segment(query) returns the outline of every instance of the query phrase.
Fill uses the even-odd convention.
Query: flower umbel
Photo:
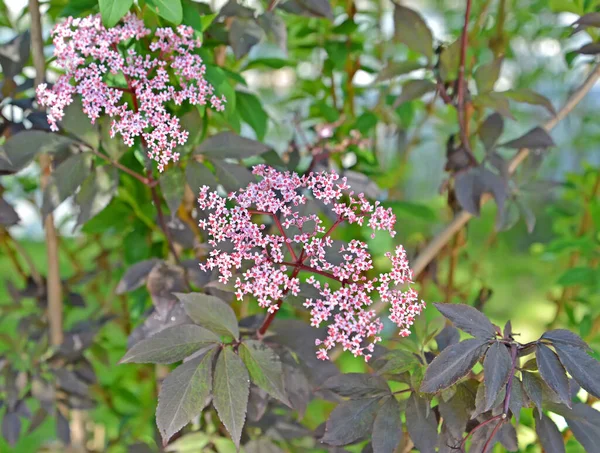
[[[214,93],[214,89],[204,78],[206,69],[200,57],[193,52],[200,47],[200,41],[194,38],[193,28],[181,25],[176,32],[170,28],[157,28],[150,42],[142,45],[157,55],[139,55],[134,47],[136,43],[152,34],[137,17],[130,13],[114,28],[106,29],[102,24],[100,14],[81,18],[68,18],[52,31],[56,62],[65,71],[50,90],[45,83],[37,86],[37,95],[40,105],[49,107],[48,120],[52,130],[58,130],[58,122],[64,117],[64,108],[71,103],[75,93],[81,95],[84,111],[93,123],[103,112],[113,119],[111,125],[111,138],[120,133],[126,145],[133,146],[135,137],[140,136],[150,158],[158,162],[160,172],[171,161],[178,161],[179,154],[173,151],[177,145],[182,145],[187,141],[188,132],[181,129],[179,119],[167,111],[166,104],[172,100],[176,106],[186,101],[193,105],[204,105],[208,103],[219,112],[224,109],[225,97],[218,98]],[[131,108],[126,99],[131,100]]]
[[[412,275],[404,248],[400,246],[386,255],[391,261],[391,271],[370,277],[366,274],[373,269],[372,257],[365,242],[354,240],[339,246],[330,236],[342,222],[367,226],[374,231],[384,230],[394,237],[395,214],[378,203],[371,203],[362,194],[354,195],[345,179],[332,172],[311,173],[303,176],[289,172],[281,172],[263,165],[257,165],[252,172],[262,179],[228,196],[230,202],[205,186],[201,189],[198,202],[205,215],[199,226],[207,231],[212,251],[202,267],[206,270],[218,268],[221,282],[226,283],[238,273],[235,281],[236,295],[239,300],[249,294],[257,298],[259,305],[272,313],[278,310],[287,294],[300,295],[302,282],[315,288],[317,296],[306,298],[304,305],[311,312],[311,325],[316,327],[329,322],[326,338],[317,340],[317,356],[325,361],[329,351],[337,344],[368,361],[384,326],[370,307],[377,297],[391,305],[390,319],[400,328],[400,335],[407,336],[415,318],[425,306],[414,289],[402,291],[391,286],[411,284]],[[336,219],[328,229],[315,212],[317,203],[331,209]],[[269,233],[266,225],[254,221],[271,217],[277,233]]]

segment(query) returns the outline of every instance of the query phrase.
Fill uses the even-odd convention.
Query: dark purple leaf
[[[558,342],[553,344],[555,349],[561,362],[573,378],[588,392],[597,398],[600,398],[600,363],[579,347],[575,347],[571,345]]]
[[[27,434],[31,434],[47,419],[48,415],[48,411],[44,407],[40,407],[33,415],[30,421],[29,428],[28,426]]]
[[[345,373],[330,378],[324,383],[322,387],[344,397],[349,397],[353,399],[358,399],[368,397],[378,397],[385,396],[390,394],[390,389],[385,379],[381,378],[380,376],[360,373]]]
[[[373,453],[394,453],[402,438],[402,424],[401,420],[400,407],[398,402],[394,396],[388,396],[384,401],[377,414],[373,425],[372,440]]]
[[[594,453],[598,452],[598,446],[600,446],[600,412],[585,404],[581,403],[577,403],[573,405],[572,410],[565,414],[563,414],[569,427],[576,438],[586,450],[587,452]]]
[[[278,355],[269,347],[260,341],[252,340],[246,340],[238,347],[238,353],[247,368],[253,383],[264,390],[272,396],[287,405],[291,407],[291,403],[288,399],[285,388],[281,361]]]
[[[261,438],[251,441],[244,445],[244,449],[246,453],[286,453],[269,439],[261,436]]]
[[[222,132],[205,139],[193,153],[209,156],[208,157],[221,159],[230,158],[241,159],[259,155],[269,151],[269,147],[260,142],[240,136],[231,132]],[[198,190],[195,186],[193,189]],[[211,184],[203,183],[207,185]]]
[[[163,195],[172,217],[176,215],[178,209],[183,199],[185,186],[182,182],[183,180],[183,175],[179,166],[172,167],[162,173],[159,179],[159,184]]]
[[[230,347],[225,347],[221,352],[218,358],[214,373],[213,392],[213,404],[221,420],[230,434],[235,445],[239,449],[240,441],[243,427],[245,422],[248,402],[250,381],[248,372],[243,362],[233,351]]]
[[[516,430],[509,420],[506,420],[498,432],[497,439],[507,451],[514,452],[519,450]]]
[[[579,25],[596,27],[600,27],[600,12],[592,12],[586,14],[582,16],[576,21],[575,21],[573,25]]]
[[[565,370],[554,352],[549,348],[540,342],[536,348],[536,357],[539,370],[541,376],[546,383],[559,397],[561,401],[565,403],[569,407],[571,407],[571,401],[569,389],[569,385]]]
[[[66,392],[72,394],[85,397],[88,396],[89,389],[88,385],[79,379],[76,374],[69,370],[65,368],[60,368],[55,370],[54,370],[57,386]]]
[[[477,87],[478,93],[484,93],[492,91],[499,76],[502,64],[502,58],[498,58],[489,63],[481,65],[474,71],[474,77]]]
[[[135,344],[125,355],[119,363],[173,363],[182,360],[197,351],[215,344],[219,341],[219,337],[212,332],[202,327],[190,324],[190,325],[173,326],[163,330],[154,335]]]
[[[376,414],[379,408],[380,399],[376,398],[366,398],[346,401],[338,405],[330,415],[327,421],[325,434],[321,440],[323,442],[331,445],[340,446],[349,444],[362,438],[368,436],[371,432]]]
[[[509,408],[515,417],[518,424],[519,422],[521,409],[527,405],[526,396],[523,391],[522,383],[517,377],[513,377],[513,382],[511,387],[511,391],[509,404]]]
[[[212,161],[219,181],[228,192],[232,192],[247,186],[251,183],[256,181],[255,176],[245,167],[241,165],[215,159]]]
[[[266,412],[269,400],[269,395],[265,391],[258,387],[253,384],[250,388],[248,404],[247,411],[247,418],[249,422],[259,422]]]
[[[12,206],[8,203],[0,196],[0,225],[6,226],[10,226],[14,225],[18,223],[20,219],[17,213]]]
[[[8,174],[18,172],[29,164],[39,152],[54,153],[65,149],[73,142],[69,139],[57,134],[34,130],[26,130],[13,135],[4,142],[3,146],[3,150],[8,162],[4,159],[0,159],[0,174]]]
[[[99,213],[109,204],[116,193],[118,186],[118,170],[115,168],[106,169],[106,165],[102,167],[97,167],[93,173],[89,175],[82,184],[80,189],[75,198],[75,204],[79,207],[79,211],[76,223],[74,229],[85,223]]]
[[[282,9],[291,13],[303,15],[310,17],[322,17],[333,20],[333,15],[331,6],[329,0],[289,0],[281,4]]]
[[[448,347],[435,358],[428,367],[423,380],[420,391],[428,393],[434,393],[449,387],[467,374],[477,362],[484,353],[487,346],[486,341],[479,339],[470,339]]]
[[[504,208],[504,204],[508,194],[508,190],[507,183],[498,175],[483,167],[479,166],[467,170],[456,175],[455,184],[455,189],[456,197],[462,208],[474,215],[478,216],[480,212],[481,198],[483,194],[487,193],[492,194],[500,211]]]
[[[4,415],[2,422],[2,434],[4,438],[9,445],[14,446],[19,439],[21,431],[21,421],[19,417],[16,413],[7,410]]]
[[[535,127],[520,137],[500,145],[499,146],[516,149],[529,148],[539,148],[543,149],[555,146],[555,144],[546,130],[540,127]]]
[[[529,398],[535,405],[539,414],[542,412],[543,386],[543,382],[541,378],[536,374],[526,371],[522,371],[523,386],[526,394]]]
[[[488,92],[486,93],[481,93],[473,98],[473,103],[478,106],[486,108],[489,108],[503,116],[514,120],[514,117],[510,110],[510,107],[508,99],[503,93],[493,92]]]
[[[145,284],[147,276],[155,265],[161,261],[161,260],[154,258],[142,261],[141,261],[128,268],[119,282],[115,291],[117,295],[120,295],[138,288]]]
[[[486,394],[485,383],[482,383],[478,386],[475,401],[475,409],[471,415],[471,419],[474,419],[485,413],[491,409],[487,407],[485,395]],[[506,387],[502,387],[495,400],[491,403],[491,408],[498,408],[502,403],[505,397],[506,393]]]
[[[551,419],[545,414],[541,413],[539,419],[536,417],[535,429],[542,447],[546,453],[565,453],[564,441],[562,435],[557,427]]]
[[[600,53],[600,42],[593,42],[584,45],[575,51],[577,53],[585,55],[596,55]]]
[[[248,54],[253,47],[258,44],[265,34],[263,30],[256,22],[253,18],[234,18],[230,25],[229,34],[229,43],[235,55],[236,59],[240,59]]]
[[[395,77],[409,73],[415,70],[422,69],[423,65],[417,62],[409,61],[404,60],[400,62],[392,61],[388,62],[384,68],[379,72],[374,82],[379,82],[386,81]]]
[[[398,349],[387,352],[374,362],[374,367],[379,375],[388,374],[401,374],[411,369],[416,365],[420,363],[419,360],[415,354],[402,350]]]
[[[506,385],[511,371],[512,363],[511,357],[506,346],[501,343],[496,341],[488,348],[483,364],[484,368],[484,372],[486,411],[492,408],[492,405],[496,399],[501,389]]]
[[[406,421],[408,433],[416,448],[422,453],[434,453],[437,442],[437,422],[433,411],[430,410],[430,402],[423,398],[419,397],[417,393],[412,393],[407,401],[406,412]]]
[[[439,352],[443,351],[447,347],[456,344],[460,341],[460,335],[458,329],[450,324],[446,324],[442,331],[435,337]]]
[[[212,190],[216,189],[218,184],[214,175],[204,164],[191,159],[187,164],[185,173],[186,181],[194,194],[198,194],[202,186],[209,186]]]
[[[504,127],[504,121],[501,115],[497,113],[492,113],[494,114],[489,115],[479,128],[478,133],[479,137],[487,151],[491,150],[497,142],[503,131]]]
[[[439,408],[440,414],[444,420],[447,428],[454,438],[461,438],[465,430],[470,418],[470,413],[475,409],[475,398],[471,390],[465,384],[459,384],[456,388],[454,395],[446,402],[442,397],[439,401]]]
[[[177,293],[176,296],[183,304],[187,314],[195,322],[214,332],[219,335],[225,335],[232,336],[237,340],[239,337],[239,330],[237,318],[233,310],[227,303],[216,297],[200,293],[189,293],[187,294]]]
[[[436,307],[444,317],[451,321],[457,328],[476,337],[484,339],[493,339],[496,335],[496,329],[484,314],[470,306],[463,304],[435,303]]]
[[[283,370],[285,387],[288,398],[291,403],[293,408],[298,412],[299,419],[303,418],[307,405],[311,398],[312,389],[304,372],[300,367],[295,358],[287,350],[281,355],[283,366]]]
[[[545,332],[541,337],[541,339],[545,339],[551,341],[553,345],[559,344],[573,347],[578,348],[585,351],[591,351],[591,349],[583,339],[574,333],[568,330],[564,329],[556,329]]]
[[[67,446],[71,444],[71,432],[69,422],[67,418],[63,414],[61,410],[56,410],[56,430],[57,438],[60,439],[63,445]]]
[[[424,55],[431,61],[433,57],[433,39],[431,31],[420,14],[413,10],[399,4],[394,4],[394,27],[395,29],[394,36],[396,40],[406,45],[408,48]]]
[[[20,74],[29,57],[31,39],[29,30],[18,35],[8,42],[0,45],[0,64],[4,76],[4,80],[9,80]]]
[[[163,440],[165,443],[204,409],[209,404],[212,388],[212,372],[215,349],[213,348],[201,356],[188,361],[178,367],[165,378],[161,386],[156,414],[156,421]]]

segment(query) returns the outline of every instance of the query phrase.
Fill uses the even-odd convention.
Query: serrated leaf
[[[434,304],[443,316],[449,320],[459,329],[476,337],[484,339],[491,339],[495,338],[496,332],[495,328],[485,315],[473,307],[463,304],[455,304],[438,303]]]
[[[285,389],[283,375],[282,364],[278,355],[270,348],[262,342],[254,340],[246,340],[239,347],[238,352],[240,357],[248,369],[252,382],[274,397],[291,407],[291,403],[288,399]]]
[[[553,115],[556,115],[556,111],[553,106],[550,100],[544,96],[532,90],[528,89],[519,89],[515,90],[509,90],[502,93],[514,101],[534,105],[538,105],[544,107],[547,111]]]
[[[483,354],[487,345],[485,340],[477,339],[470,339],[444,349],[428,366],[420,391],[430,393],[435,393],[452,385],[467,374]]]
[[[138,342],[129,350],[121,360],[120,363],[156,363],[167,364],[176,362],[182,360],[202,348],[219,342],[219,337],[212,332],[202,327],[194,325],[180,325],[167,328],[148,338]]]
[[[485,383],[482,383],[478,386],[475,401],[475,408],[471,415],[471,419],[475,419],[484,413],[491,409],[487,407],[485,393],[486,395]],[[496,408],[501,405],[506,395],[506,388],[502,387],[494,400],[491,405],[491,408]]]
[[[572,410],[565,414],[563,414],[569,427],[573,433],[575,437],[589,453],[596,453],[600,444],[600,412],[585,404],[581,403],[577,403],[573,405]]]
[[[406,413],[406,421],[408,433],[416,448],[422,453],[434,453],[437,445],[437,422],[434,413],[430,409],[430,405],[429,401],[418,396],[414,391],[407,400]]]
[[[543,344],[539,343],[536,347],[536,357],[540,375],[545,382],[558,396],[568,407],[571,407],[571,402],[568,379],[565,370],[554,352],[549,348]]]
[[[568,330],[564,329],[556,329],[545,332],[541,337],[541,339],[545,339],[550,341],[554,344],[559,344],[566,345],[588,351],[591,351],[591,349],[585,341],[580,337],[574,333]]]
[[[564,441],[561,433],[555,424],[547,415],[540,413],[539,420],[536,416],[535,429],[542,447],[546,453],[565,453]]]
[[[181,23],[183,16],[183,11],[182,7],[181,0],[147,0],[148,6],[161,17],[174,24],[174,25],[178,25]]]
[[[431,31],[420,14],[413,10],[398,4],[394,4],[394,19],[395,31],[394,33],[395,39],[404,44],[411,49],[426,56],[430,62],[433,57],[433,39]]]
[[[161,174],[159,180],[160,187],[164,198],[170,211],[172,216],[174,216],[178,209],[183,199],[185,186],[182,182],[183,178],[183,175],[179,167],[169,168],[169,169]]]
[[[460,341],[460,334],[457,328],[451,324],[447,324],[439,334],[435,338],[438,348],[440,352],[449,346],[456,344]]]
[[[390,394],[390,389],[385,379],[377,375],[366,374],[362,373],[345,373],[329,378],[322,386],[323,389],[331,390],[341,396],[356,399],[368,397],[376,397],[385,396]]]
[[[597,398],[600,398],[600,363],[579,347],[574,347],[569,344],[564,344],[560,343],[553,343],[555,349],[561,362],[573,378],[588,392]]]
[[[475,398],[471,390],[465,384],[460,384],[456,386],[456,391],[452,397],[447,401],[443,399],[439,399],[439,411],[445,422],[448,429],[454,438],[461,438],[470,419],[469,415],[473,411],[475,404]]]
[[[526,148],[535,149],[543,149],[555,146],[555,144],[546,130],[540,127],[535,127],[520,137],[500,145],[498,146],[516,149]]]
[[[523,391],[522,383],[517,377],[513,377],[513,382],[511,388],[511,397],[509,403],[509,408],[515,417],[518,424],[519,422],[521,409],[528,404],[526,404],[526,396]]]
[[[506,386],[512,366],[512,362],[511,357],[505,345],[499,342],[494,342],[489,348],[486,354],[483,365],[484,369],[486,411],[490,409],[502,387]]]
[[[492,113],[494,114],[489,115],[479,128],[478,133],[480,139],[485,147],[486,151],[490,151],[494,146],[497,142],[503,131],[504,127],[504,121],[501,115],[497,113]]]
[[[239,328],[237,319],[233,310],[227,303],[216,297],[200,293],[190,293],[186,294],[180,293],[176,293],[177,298],[183,303],[186,312],[193,321],[218,334],[232,336],[236,339],[239,339]]]
[[[328,444],[337,446],[346,445],[366,436],[371,432],[376,414],[379,408],[379,398],[367,398],[351,400],[341,403],[332,411],[326,423],[325,433],[321,441]]]
[[[165,443],[176,433],[186,425],[206,407],[210,399],[212,388],[212,373],[215,348],[181,365],[171,372],[163,381],[160,390],[156,415],[156,421],[164,443]]]
[[[398,401],[392,395],[385,399],[376,416],[373,424],[372,441],[373,453],[394,453],[397,447],[400,443],[402,439],[402,426],[400,408]]]
[[[213,404],[221,420],[230,434],[237,448],[239,448],[242,431],[245,421],[249,395],[249,387],[250,383],[248,371],[242,361],[233,351],[230,347],[226,347],[221,352],[218,358],[214,373],[213,392]]]
[[[106,28],[113,28],[125,15],[129,10],[133,4],[133,0],[99,0],[98,2],[103,23]]]
[[[523,386],[528,397],[535,405],[539,413],[543,412],[542,411],[542,404],[543,392],[542,381],[540,377],[536,374],[526,371],[522,371]]]
[[[500,211],[504,210],[504,204],[508,195],[508,187],[506,181],[496,174],[481,166],[466,170],[456,175],[455,182],[455,192],[457,200],[463,209],[476,216],[480,215],[481,197],[486,193],[492,194]]]
[[[377,359],[377,374],[401,374],[413,368],[419,362],[417,358],[413,353],[401,350],[394,350],[389,352]]]
[[[499,58],[489,63],[481,65],[475,70],[474,77],[477,87],[478,93],[484,93],[492,91],[499,76],[502,64],[502,58]]]

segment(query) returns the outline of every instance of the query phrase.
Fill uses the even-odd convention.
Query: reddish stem
[[[476,426],[465,436],[460,445],[459,450],[465,452],[464,448],[467,441],[476,431],[491,423],[495,421],[503,418],[504,414],[499,414],[483,422]]]
[[[263,337],[266,332],[273,321],[283,302],[283,298],[278,300],[277,305],[277,309],[274,311],[269,313],[259,328],[257,332],[257,336],[259,339]],[[291,277],[292,279],[296,277],[300,271],[298,267],[292,272]],[[286,288],[283,292],[285,296],[290,290]]]
[[[483,448],[482,453],[486,453],[491,445],[492,442],[495,436],[503,424],[505,420],[503,419],[502,418],[494,428],[489,438],[486,442]]]
[[[285,231],[278,217],[272,213],[264,211],[252,210],[247,211],[251,214],[262,215],[267,215],[273,218],[276,226],[280,233],[283,237],[287,248],[293,260],[295,261],[299,260],[291,245],[288,241],[289,239],[285,232]]]

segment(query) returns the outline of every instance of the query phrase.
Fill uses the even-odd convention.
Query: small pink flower
[[[193,52],[201,46],[201,42],[193,37],[193,30],[186,26],[179,26],[176,31],[170,28],[158,28],[148,48],[157,55],[138,55],[134,47],[135,42],[150,35],[151,31],[144,27],[143,21],[130,13],[123,19],[122,23],[110,29],[104,28],[99,14],[81,18],[68,18],[52,31],[56,62],[65,72],[50,90],[46,84],[39,85],[36,90],[39,105],[49,107],[48,120],[52,130],[58,130],[58,123],[64,116],[64,108],[70,104],[75,94],[81,95],[84,111],[93,123],[103,114],[112,118],[110,136],[121,135],[125,145],[133,146],[135,137],[140,137],[147,150],[149,157],[158,162],[158,168],[161,172],[168,163],[179,159],[179,153],[174,151],[176,147],[185,144],[188,138],[188,132],[181,129],[179,119],[167,111],[167,104],[172,101],[177,106],[186,101],[193,105],[205,105],[209,103],[217,112],[224,109],[225,97],[216,97],[213,87],[204,78],[206,69],[199,55]]]
[[[412,284],[412,275],[403,246],[398,246],[394,253],[386,253],[391,263],[391,270],[374,277],[368,275],[373,269],[373,260],[366,243],[356,239],[337,247],[330,234],[343,222],[365,225],[374,231],[383,230],[394,236],[395,215],[377,202],[371,203],[361,194],[354,196],[346,180],[333,172],[312,173],[302,176],[289,172],[282,172],[260,164],[252,170],[261,180],[223,198],[206,186],[202,187],[197,202],[206,215],[199,226],[208,232],[208,242],[213,248],[202,268],[206,270],[218,269],[222,282],[235,277],[236,296],[239,301],[248,294],[256,298],[260,306],[272,313],[276,311],[287,294],[299,295],[301,281],[317,289],[318,298],[307,298],[303,305],[311,312],[311,326],[318,327],[327,322],[327,337],[316,341],[318,359],[326,360],[329,352],[336,344],[369,361],[376,343],[381,341],[382,322],[370,307],[377,298],[390,304],[390,318],[405,335],[424,306],[413,289],[402,291],[395,286]],[[318,214],[311,212],[313,203],[325,205],[337,215],[337,220],[328,229]],[[254,222],[269,216],[277,230],[276,234],[268,233],[265,225]]]

